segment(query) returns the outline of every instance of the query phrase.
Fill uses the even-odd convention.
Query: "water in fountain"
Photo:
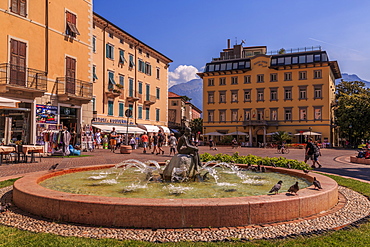
[[[277,173],[258,173],[242,169],[234,164],[223,162],[211,161],[204,164],[199,171],[205,182],[190,182],[184,175],[187,171],[185,167],[173,169],[171,183],[161,183],[161,173],[164,169],[155,161],[142,162],[132,159],[123,161],[112,168],[96,171],[88,171],[68,174],[51,178],[46,180],[40,184],[51,189],[74,193],[93,195],[124,197],[155,198],[204,198],[227,197],[235,197],[266,194],[277,181],[283,180],[284,182],[281,192],[287,191],[290,185],[298,181],[302,188],[309,185],[309,182],[299,178]],[[182,181],[181,185],[177,184]]]

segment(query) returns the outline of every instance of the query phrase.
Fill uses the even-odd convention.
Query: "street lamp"
[[[352,127],[353,127],[351,123],[348,127],[349,127],[349,142],[351,148],[352,146]]]

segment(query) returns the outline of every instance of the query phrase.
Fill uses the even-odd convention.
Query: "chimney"
[[[227,48],[230,49],[230,39],[228,39],[227,42]]]

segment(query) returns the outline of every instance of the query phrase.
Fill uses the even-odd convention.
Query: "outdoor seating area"
[[[0,146],[0,166],[4,163],[37,163],[36,158],[37,153],[38,157],[41,163],[42,155],[44,152],[44,147],[42,146],[30,145],[25,145],[9,144],[11,145],[4,146]]]

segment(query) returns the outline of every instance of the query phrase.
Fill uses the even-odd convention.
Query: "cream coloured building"
[[[283,51],[268,55],[266,46],[243,47],[242,44],[222,50],[219,58],[214,58],[211,62],[206,64],[204,72],[198,74],[203,80],[203,102],[204,126],[207,132],[217,131],[221,133],[229,133],[240,130],[248,135],[239,137],[239,141],[254,145],[271,141],[271,134],[277,131],[286,131],[292,134],[292,142],[304,142],[308,135],[303,133],[307,132],[318,140],[337,145],[337,132],[334,122],[333,106],[335,102],[335,80],[341,76],[337,61],[330,61],[327,53],[319,48],[308,48],[297,50]]]

